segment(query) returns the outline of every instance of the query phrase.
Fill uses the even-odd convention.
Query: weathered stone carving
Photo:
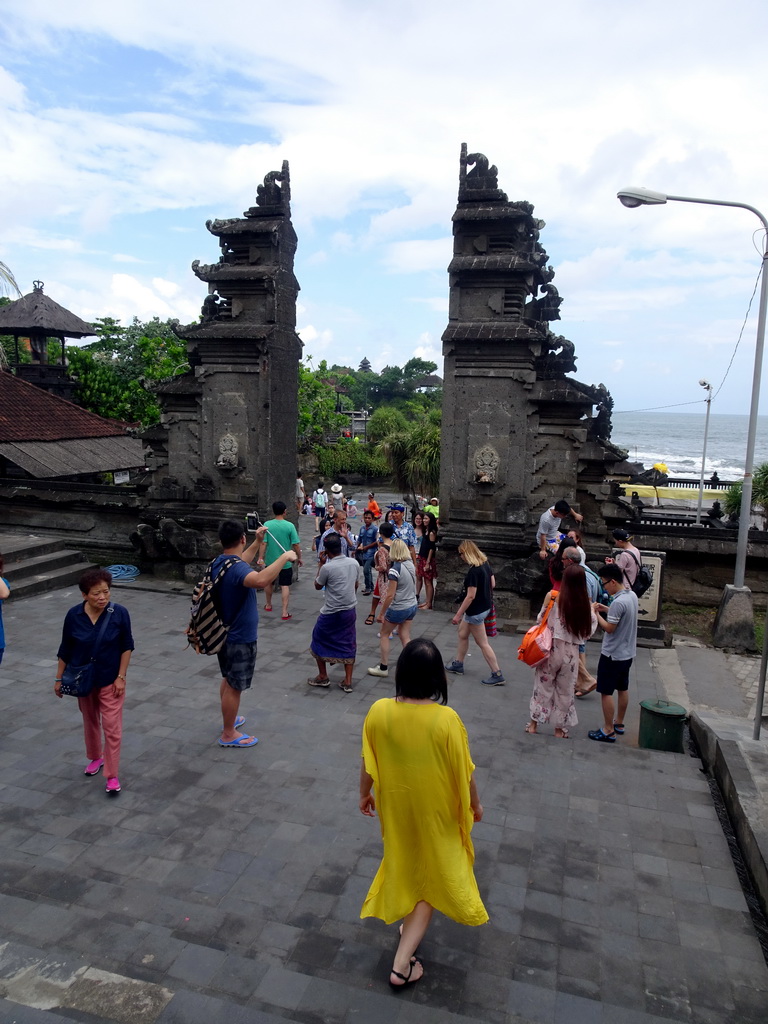
[[[496,474],[501,461],[498,452],[490,445],[485,445],[475,451],[474,462],[476,471],[475,480],[478,483],[494,483],[496,480]]]
[[[239,447],[237,439],[232,433],[228,431],[220,437],[218,447],[219,451],[219,455],[216,462],[218,468],[232,469],[237,467],[238,463],[238,455]]]

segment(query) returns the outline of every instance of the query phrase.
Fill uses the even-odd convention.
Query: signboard
[[[653,578],[651,586],[639,600],[638,617],[638,626],[659,626],[662,612],[663,588],[663,578],[666,560],[666,552],[646,550],[640,551],[643,566],[647,567]],[[616,549],[613,554],[619,553],[620,549]]]
[[[130,474],[128,470],[121,471],[114,471],[113,476],[113,480],[114,484],[124,484],[129,483],[130,479]]]

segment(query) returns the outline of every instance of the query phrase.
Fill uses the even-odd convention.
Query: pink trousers
[[[122,717],[124,694],[117,696],[113,684],[93,691],[86,697],[78,698],[78,704],[83,720],[86,755],[90,761],[104,757],[103,775],[107,779],[118,776],[120,751],[122,734]]]

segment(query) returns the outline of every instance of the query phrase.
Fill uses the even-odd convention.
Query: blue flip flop
[[[219,745],[223,747],[250,747],[254,745],[258,742],[257,738],[253,736],[244,735],[231,741],[218,740]]]
[[[238,729],[242,728],[246,720],[244,716],[237,716],[234,725],[234,729]]]

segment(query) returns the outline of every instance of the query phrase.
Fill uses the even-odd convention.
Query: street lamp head
[[[711,384],[705,379],[700,379],[699,382],[700,386],[704,388],[709,389],[711,388]]]
[[[617,194],[617,197],[624,206],[628,208],[635,208],[642,205],[648,205],[663,204],[667,202],[667,195],[663,193],[657,192],[641,187],[628,187],[620,190]]]

